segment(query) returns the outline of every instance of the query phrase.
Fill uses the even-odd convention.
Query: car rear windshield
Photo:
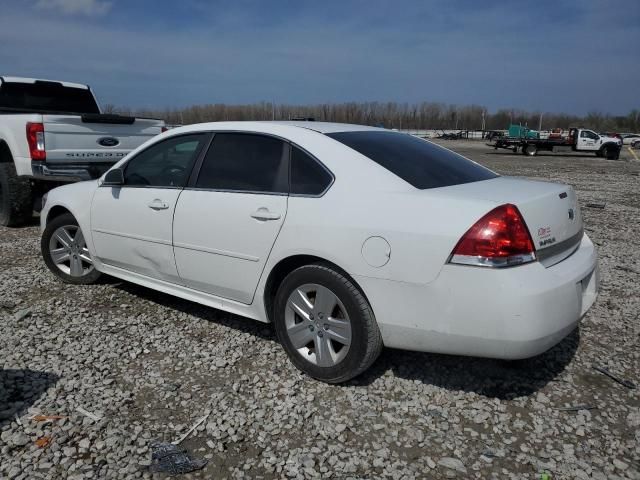
[[[43,82],[37,81],[33,83],[11,82],[0,83],[0,108],[42,112],[58,112],[88,114],[96,114],[100,112],[95,100],[89,89],[68,87],[56,82]]]
[[[331,133],[327,135],[369,158],[418,189],[427,189],[461,184],[496,178],[497,174],[455,153],[437,145],[408,134],[384,131],[356,131],[350,132]]]

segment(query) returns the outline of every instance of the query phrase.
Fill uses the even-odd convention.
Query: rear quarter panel
[[[457,241],[475,221],[494,206],[493,202],[459,199],[447,196],[433,195],[418,190],[414,192],[358,192],[351,188],[349,180],[336,177],[335,185],[321,198],[290,197],[286,220],[275,244],[267,266],[267,272],[279,261],[290,256],[303,254],[317,256],[335,263],[350,274],[410,283],[425,284],[434,280],[446,262]],[[373,267],[366,262],[362,254],[363,243],[369,238],[374,236],[383,237],[391,247],[389,261],[383,267]]]

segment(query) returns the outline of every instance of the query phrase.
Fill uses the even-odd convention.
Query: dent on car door
[[[279,139],[262,135],[238,133],[216,133],[210,148],[204,158],[197,178],[183,192],[176,207],[174,222],[174,248],[177,267],[181,279],[189,287],[246,304],[250,304],[266,261],[286,216],[288,195],[289,145]]]
[[[91,227],[96,255],[103,263],[162,280],[179,283],[172,246],[172,223],[176,202],[189,176],[195,160],[210,137],[206,134],[179,135],[157,143],[138,154],[124,166],[124,186],[102,186],[97,189],[91,208]]]

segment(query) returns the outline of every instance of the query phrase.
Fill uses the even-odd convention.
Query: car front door
[[[598,150],[600,146],[599,137],[596,133],[588,130],[581,130],[578,142],[578,150],[582,150],[589,151]]]
[[[180,283],[175,264],[172,243],[172,225],[175,206],[179,196],[190,175],[194,162],[210,138],[209,133],[199,133],[172,137],[154,144],[136,155],[123,166],[124,185],[120,186],[101,185],[95,193],[91,207],[91,227],[96,257],[103,263],[151,277],[175,283]]]
[[[181,194],[176,207],[173,232],[175,258],[180,277],[188,287],[246,304],[250,304],[266,261],[287,213],[289,161],[289,145],[279,139],[265,135],[242,133],[216,133],[207,154],[203,158],[199,172]]]

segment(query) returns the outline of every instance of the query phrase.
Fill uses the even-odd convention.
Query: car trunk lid
[[[514,204],[521,213],[528,228],[535,246],[537,259],[547,267],[562,261],[574,252],[580,244],[583,234],[583,222],[574,189],[570,186],[564,184],[534,181],[507,177],[499,177],[494,179],[443,188],[441,193],[453,194],[459,197],[489,201],[499,205],[509,203]]]

